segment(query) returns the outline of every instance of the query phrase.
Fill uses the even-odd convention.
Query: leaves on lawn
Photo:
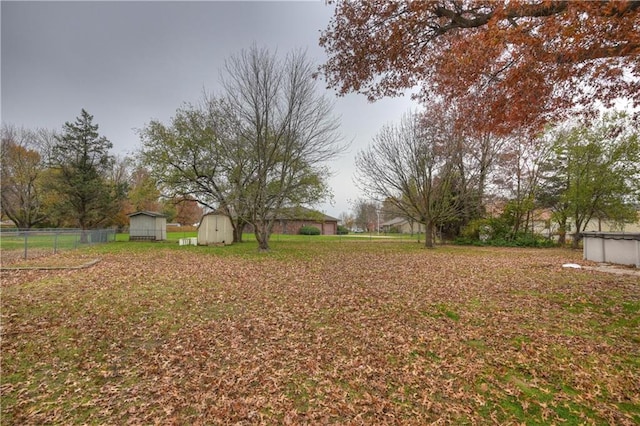
[[[2,424],[83,423],[148,424],[294,424],[339,423],[362,424],[486,423],[515,424],[531,421],[544,423],[633,424],[640,422],[640,284],[637,278],[563,269],[562,263],[579,261],[579,253],[560,250],[539,250],[444,248],[429,250],[405,243],[280,243],[271,254],[215,256],[206,248],[101,253],[102,262],[88,269],[73,271],[2,271]],[[68,252],[63,257],[87,256],[81,252]]]

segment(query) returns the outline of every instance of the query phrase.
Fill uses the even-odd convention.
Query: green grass
[[[82,248],[88,245],[98,244],[102,244],[107,241],[97,240],[93,234],[89,233],[86,237],[87,242],[82,242],[80,232],[70,232],[67,230],[60,230],[60,232],[48,232],[33,230],[28,233],[16,234],[12,232],[6,232],[0,233],[0,255],[2,266],[16,266],[16,263],[26,259],[40,258],[44,256],[48,256],[70,250]],[[114,235],[109,235],[107,238],[113,239]],[[99,237],[105,238],[104,234]]]
[[[429,250],[408,241],[328,237],[289,236],[272,240],[272,251],[260,254],[254,240],[223,247],[178,246],[178,233],[165,242],[131,242],[123,240],[62,253],[58,258],[72,263],[80,258],[101,258],[101,262],[88,269],[73,271],[2,271],[2,383],[2,424],[243,423],[278,423],[461,424],[590,424],[639,422],[640,342],[638,335],[640,292],[637,278],[562,269],[563,263],[580,261],[580,253],[558,249],[514,249],[447,246]]]
[[[77,235],[61,234],[59,235],[33,235],[28,237],[26,242],[29,249],[48,249],[53,252],[54,248],[61,250],[75,248],[80,245],[79,238]],[[22,236],[8,236],[0,234],[0,248],[7,251],[18,250],[24,250],[25,242],[25,238]]]

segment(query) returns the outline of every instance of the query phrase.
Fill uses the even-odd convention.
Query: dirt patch
[[[627,267],[623,265],[609,264],[599,264],[596,266],[586,266],[582,269],[591,270],[596,270],[594,271],[602,272],[619,275],[627,275],[640,277],[640,269],[633,267]]]

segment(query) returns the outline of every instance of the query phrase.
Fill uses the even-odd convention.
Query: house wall
[[[425,233],[425,226],[417,222],[413,222],[413,228],[407,220],[400,222],[393,225],[385,225],[380,227],[383,232],[397,232],[403,234],[408,234]]]
[[[282,234],[295,235],[299,233],[300,229],[304,226],[312,226],[318,228],[321,232],[322,235],[337,235],[337,222],[331,221],[324,222],[297,220],[276,220],[272,229],[272,234]]]
[[[588,223],[585,228],[585,232],[597,231],[608,232],[640,232],[640,222],[636,221],[635,223],[626,223],[621,226],[617,226],[614,224],[607,221],[600,221],[596,219],[591,219]]]
[[[640,221],[633,223],[626,223],[620,226],[605,220],[591,219],[585,227],[584,232],[613,232],[636,233],[640,233]],[[534,232],[537,234],[549,237],[557,237],[558,225],[554,221],[536,220],[534,222]],[[574,230],[575,232],[573,224],[570,220],[567,224],[569,228],[567,231],[567,238],[571,240]]]
[[[409,222],[405,222],[401,225],[400,232],[404,234],[420,233],[424,233],[425,231],[425,227],[424,225],[417,222],[413,222],[413,228],[412,228],[410,223]]]
[[[284,234],[293,235],[298,234],[301,227],[305,226],[305,223],[303,221],[291,220],[277,220],[274,224],[272,229],[272,233],[277,234]]]

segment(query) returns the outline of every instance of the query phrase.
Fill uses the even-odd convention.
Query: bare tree
[[[372,198],[384,200],[395,205],[406,217],[426,225],[425,247],[433,247],[436,225],[456,214],[458,203],[451,193],[452,182],[455,175],[450,156],[448,144],[453,126],[433,110],[422,115],[416,114],[406,114],[398,124],[385,125],[375,137],[369,148],[359,153],[356,158],[356,181],[362,190]]]
[[[503,214],[511,227],[513,235],[530,230],[533,234],[533,216],[539,191],[542,171],[540,167],[550,153],[550,148],[542,139],[529,136],[526,132],[519,133],[514,132],[507,140],[494,174],[494,183],[497,187],[499,194],[509,199],[505,207]]]
[[[351,230],[353,227],[355,220],[353,215],[347,212],[343,212],[339,215],[340,220],[340,224],[349,230]]]
[[[354,214],[354,221],[356,226],[360,229],[367,232],[372,232],[376,230],[377,226],[377,221],[381,206],[378,201],[364,199],[360,198],[352,202]]]
[[[286,207],[316,203],[331,194],[326,182],[330,174],[325,162],[334,158],[344,149],[337,131],[339,124],[332,114],[332,103],[324,96],[319,94],[313,75],[315,70],[314,66],[301,51],[292,52],[281,58],[265,49],[260,49],[255,45],[226,61],[222,82],[224,89],[224,102],[230,113],[239,123],[238,144],[246,158],[244,178],[250,177],[240,194],[247,213],[246,220],[253,225],[260,250],[267,250],[269,238],[273,224],[279,212]]]
[[[170,198],[181,197],[193,198],[203,205],[231,217],[236,241],[240,241],[245,224],[252,225],[261,250],[267,250],[272,226],[279,213],[287,208],[319,202],[331,194],[326,182],[330,174],[325,162],[335,157],[343,148],[337,131],[339,122],[331,115],[332,105],[327,98],[319,94],[313,77],[314,67],[302,52],[293,52],[283,58],[254,46],[228,59],[223,70],[223,93],[217,96],[206,95],[203,102],[196,106],[188,105],[179,109],[170,126],[152,120],[141,133],[143,144],[142,157],[162,187],[162,194]]]
[[[130,223],[127,214],[133,212],[129,198],[129,192],[131,185],[135,165],[133,158],[124,156],[115,155],[110,169],[106,171],[106,178],[110,186],[114,202],[118,205],[117,211],[110,220],[111,224],[116,226],[121,230]]]
[[[446,127],[442,130],[447,136],[447,147],[455,172],[455,178],[452,189],[460,203],[460,212],[454,220],[444,224],[443,229],[451,236],[458,236],[461,230],[472,220],[483,216],[488,186],[493,171],[506,142],[506,138],[487,130],[485,124],[488,119],[489,112],[486,108],[481,97],[476,97],[471,99],[449,102],[445,105],[441,102],[431,102],[427,107],[431,110],[430,115],[436,117]],[[466,106],[467,101],[473,103],[473,108]],[[473,110],[473,114],[468,113],[469,108]]]

